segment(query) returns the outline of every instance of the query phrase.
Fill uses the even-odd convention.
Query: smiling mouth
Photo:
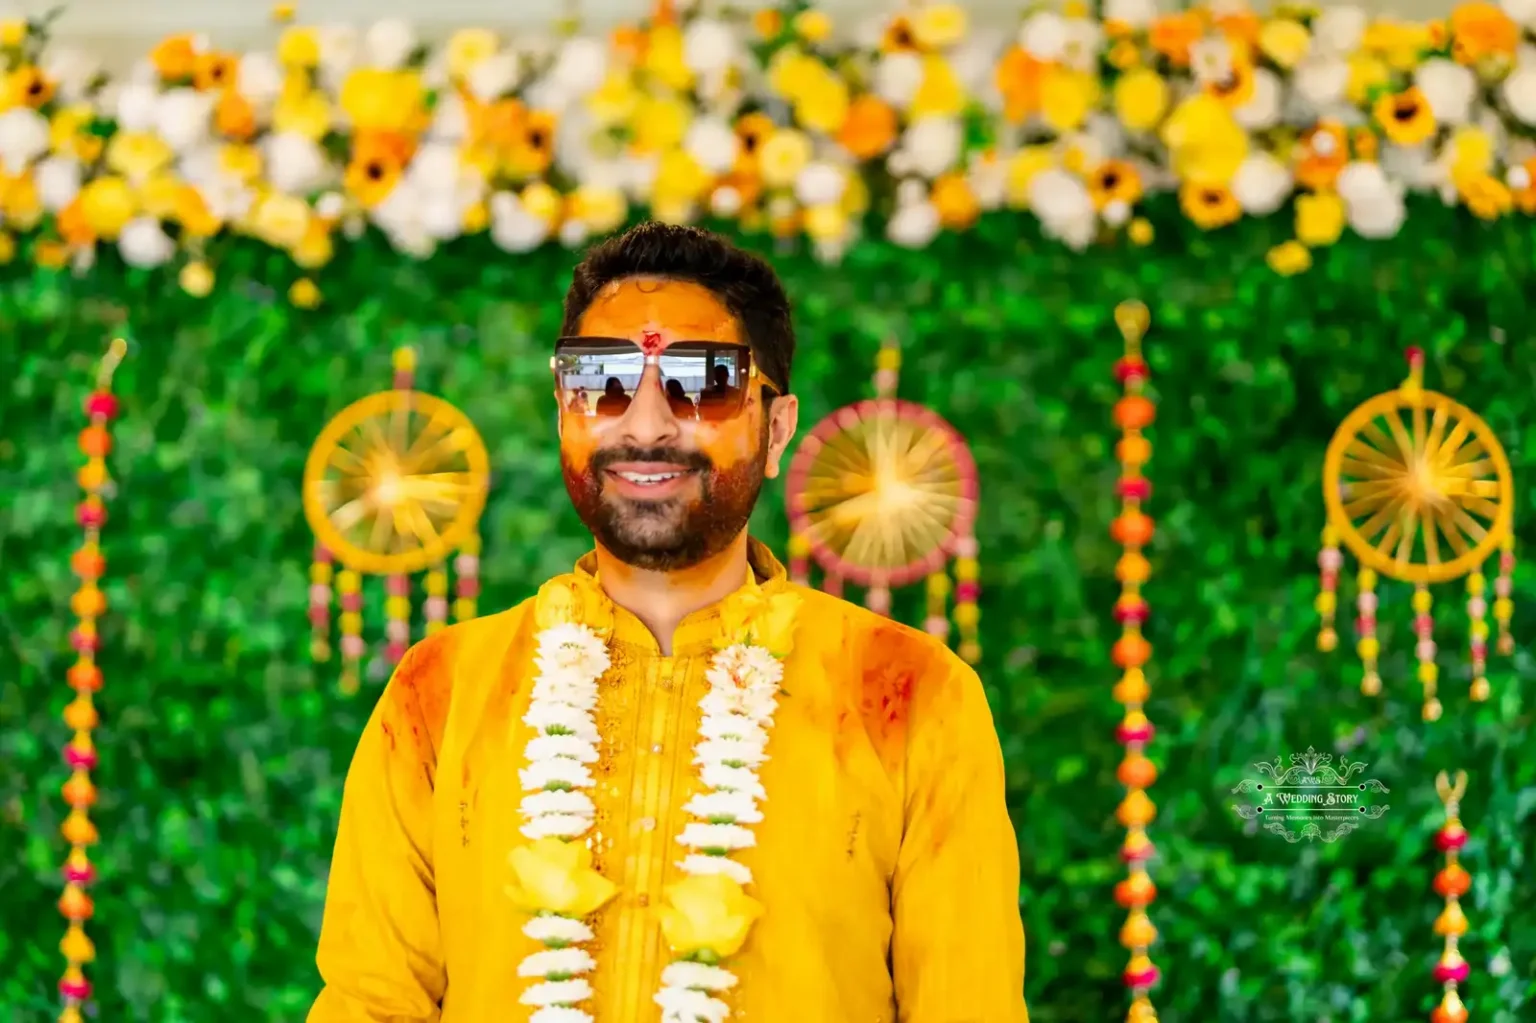
[[[607,474],[635,488],[644,489],[654,488],[660,490],[694,474],[696,470],[673,464],[619,464],[605,470]]]

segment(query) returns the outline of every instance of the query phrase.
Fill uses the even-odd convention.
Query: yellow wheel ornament
[[[1327,652],[1336,646],[1337,581],[1343,562],[1340,544],[1359,561],[1356,628],[1363,669],[1362,690],[1371,696],[1380,691],[1377,580],[1381,577],[1415,584],[1412,604],[1418,679],[1423,688],[1425,720],[1439,718],[1437,647],[1433,639],[1431,584],[1465,578],[1471,631],[1472,699],[1485,700],[1490,690],[1486,675],[1489,600],[1483,566],[1497,554],[1499,571],[1493,585],[1492,612],[1498,628],[1498,652],[1511,653],[1514,490],[1508,455],[1488,424],[1471,409],[1422,386],[1423,352],[1409,349],[1410,377],[1397,389],[1369,399],[1347,415],[1329,443],[1324,462],[1323,487],[1327,521],[1320,558],[1321,589],[1316,606],[1323,619],[1318,646]]]
[[[424,631],[429,635],[445,625],[450,613],[447,561],[452,558],[456,576],[452,611],[459,620],[475,617],[478,592],[479,520],[486,504],[490,463],[483,440],[468,418],[448,401],[414,390],[414,354],[404,348],[396,353],[394,388],[355,401],[326,424],[309,453],[303,481],[303,511],[317,541],[311,570],[309,614],[313,629],[311,652],[318,662],[330,659],[330,610],[333,596],[339,603],[344,692],[355,691],[367,645],[363,637],[363,576],[385,576],[385,653],[388,663],[399,663],[412,637],[411,575],[425,571]]]

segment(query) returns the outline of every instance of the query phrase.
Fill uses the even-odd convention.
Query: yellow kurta
[[[767,793],[754,847],[736,855],[754,876],[749,891],[767,907],[741,952],[726,963],[741,983],[726,996],[734,1020],[783,1023],[1028,1023],[1023,995],[1024,943],[1017,901],[1019,855],[1005,806],[1003,763],[983,690],[975,674],[936,639],[819,592],[797,587],[802,603],[761,778]],[[451,627],[415,646],[399,666],[366,728],[348,774],[318,956],[324,987],[308,1022],[493,1023],[527,1019],[517,965],[535,947],[506,895],[508,852],[520,843],[518,807],[536,624],[531,600],[509,611]],[[682,806],[699,789],[692,753],[719,611],[709,608],[683,620],[668,657],[638,619],[619,609],[596,717],[603,738],[596,775],[595,864],[620,890],[595,918],[595,998],[584,1006],[602,1023],[653,1023],[661,1017],[653,998],[668,956],[654,912],[664,886],[680,878]],[[792,585],[767,550],[753,542],[753,573],[769,591]],[[595,572],[590,554],[576,572]]]

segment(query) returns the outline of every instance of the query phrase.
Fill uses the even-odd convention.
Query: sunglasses
[[[648,354],[636,343],[627,339],[595,337],[562,337],[557,341],[551,363],[561,408],[568,413],[602,418],[622,416],[637,393],[647,367],[657,366],[663,390],[672,411],[677,418],[713,422],[728,420],[740,414],[746,406],[751,387],[760,386],[778,394],[780,389],[759,372],[747,345],[707,341],[675,341],[657,354]]]

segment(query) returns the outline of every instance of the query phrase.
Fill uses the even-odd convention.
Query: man
[[[361,739],[347,781],[317,961],[325,983],[309,1022],[634,1023],[754,1020],[763,1023],[1026,1023],[1016,841],[1004,804],[1004,765],[978,677],[937,640],[822,593],[797,586],[745,528],[765,478],[775,478],[796,428],[797,402],[788,389],[794,342],[787,297],[767,264],[700,230],[647,224],[593,249],[575,272],[552,361],[559,409],[584,373],[626,357],[646,369],[622,415],[562,413],[559,445],[567,490],[597,549],[517,608],[452,627],[416,645],[398,667]],[[682,421],[669,410],[666,380],[695,378],[722,358],[730,359],[741,401]]]

